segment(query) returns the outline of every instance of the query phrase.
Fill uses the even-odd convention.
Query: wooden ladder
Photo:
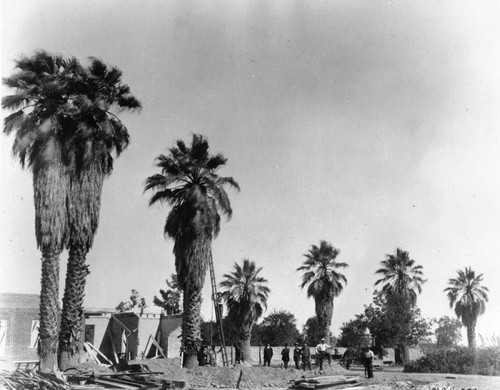
[[[229,366],[226,348],[224,335],[223,331],[222,320],[221,306],[222,306],[221,298],[217,291],[217,287],[212,257],[210,254],[209,261],[210,275],[212,290],[212,300],[214,304],[215,311],[216,317],[216,321],[220,337],[221,345],[221,354],[222,358],[223,366]]]

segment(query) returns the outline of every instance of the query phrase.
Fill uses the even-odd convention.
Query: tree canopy
[[[402,348],[406,346],[414,345],[427,339],[431,332],[430,322],[421,317],[420,310],[416,307],[410,304],[408,297],[393,295],[386,296],[380,292],[375,292],[373,301],[370,305],[366,306],[363,313],[356,315],[354,319],[342,325],[339,340],[339,345],[347,347],[353,347],[359,345],[361,337],[365,329],[369,328],[376,345],[380,346],[389,347],[389,346]]]
[[[453,319],[447,316],[443,316],[438,319],[434,320],[437,326],[434,332],[436,339],[437,345],[441,347],[448,347],[457,346],[460,342],[462,338],[461,332],[462,324],[459,319]]]
[[[132,288],[130,297],[128,301],[122,301],[114,308],[118,311],[121,312],[125,312],[134,310],[136,308],[140,310],[142,312],[147,306],[147,304],[145,298],[141,297],[140,293],[136,290]]]
[[[177,281],[177,277],[175,274],[171,274],[170,280],[166,279],[166,283],[169,288],[167,290],[159,289],[160,297],[154,296],[153,301],[153,305],[163,308],[167,315],[172,315],[181,313],[182,311],[181,307],[182,303],[182,290],[179,285]]]
[[[416,304],[417,296],[422,290],[422,284],[426,282],[423,278],[423,267],[420,265],[416,265],[415,260],[411,259],[408,252],[397,247],[395,254],[386,254],[386,260],[381,261],[382,267],[375,272],[383,276],[375,282],[375,286],[383,283],[382,292],[387,295],[390,294],[395,294],[408,297],[412,305]]]
[[[314,297],[316,317],[324,336],[329,342],[330,328],[333,312],[334,298],[340,294],[347,282],[346,276],[337,270],[348,267],[347,263],[335,261],[341,251],[322,239],[319,246],[312,245],[310,250],[304,256],[306,258],[303,263],[296,271],[303,271],[301,288],[307,287],[307,297]]]
[[[449,286],[444,290],[447,294],[450,305],[454,309],[457,316],[467,328],[468,345],[471,349],[475,349],[476,344],[475,337],[475,328],[478,317],[484,313],[488,299],[488,295],[489,289],[481,284],[483,281],[483,275],[475,273],[471,267],[465,267],[465,270],[457,270],[457,277],[448,280]]]
[[[284,310],[275,311],[275,310],[265,317],[264,317],[261,323],[256,327],[256,331],[258,339],[258,343],[263,345],[268,344],[278,346],[283,346],[286,342],[288,345],[292,345],[300,339],[300,334],[297,328],[297,321],[294,315],[288,311]]]

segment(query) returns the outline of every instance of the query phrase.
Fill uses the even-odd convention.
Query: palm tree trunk
[[[63,301],[63,309],[61,321],[61,329],[59,337],[59,363],[61,370],[76,366],[80,363],[83,352],[83,346],[85,334],[85,326],[83,302],[84,301],[86,278],[89,273],[88,267],[85,263],[87,251],[73,244],[70,249],[68,262]]]
[[[59,312],[59,257],[67,237],[67,225],[66,202],[68,187],[68,174],[65,167],[57,157],[58,149],[54,147],[53,159],[51,162],[35,163],[33,169],[33,180],[35,215],[35,232],[37,244],[42,253],[40,308],[39,346],[40,368],[41,372],[53,372],[57,365],[57,355]]]
[[[247,324],[243,324],[240,330],[241,355],[241,361],[247,362],[248,363],[252,363],[251,350],[251,336],[252,324],[248,325]]]
[[[323,297],[319,297],[315,299],[315,309],[319,327],[321,331],[322,337],[325,338],[325,343],[328,344],[330,343],[330,330],[333,312],[333,298]]]
[[[58,338],[59,294],[59,260],[60,250],[49,250],[42,253],[41,283],[40,304],[40,320],[39,333],[40,341],[39,345],[40,365],[41,372],[53,372],[55,367],[57,368],[57,344]]]
[[[475,324],[471,324],[466,327],[467,329],[468,348],[475,352],[476,348],[476,339],[475,328]]]
[[[78,365],[83,353],[84,333],[84,309],[83,305],[85,293],[86,278],[89,273],[88,267],[85,263],[87,254],[91,247],[98,227],[101,196],[104,178],[104,174],[99,162],[95,161],[71,176],[69,189],[68,204],[69,228],[70,234],[69,255],[63,301],[63,309],[61,323],[61,330],[59,338],[59,362],[62,369]]]
[[[200,339],[201,313],[200,315],[202,298],[201,295],[201,288],[194,286],[193,287],[184,289],[183,309],[184,309],[182,326],[183,344],[183,350],[184,354],[183,367],[188,368],[192,368],[197,366],[197,356],[198,346]]]

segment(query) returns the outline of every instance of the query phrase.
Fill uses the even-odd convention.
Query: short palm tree
[[[118,156],[127,146],[129,142],[128,130],[112,111],[140,109],[140,104],[130,93],[129,87],[122,83],[122,73],[118,68],[109,66],[98,59],[92,57],[90,66],[66,82],[72,86],[71,90],[73,111],[71,119],[75,130],[75,136],[68,152],[71,163],[71,170],[68,200],[69,246],[69,255],[64,294],[59,339],[59,362],[62,369],[75,366],[78,362],[83,351],[84,331],[83,305],[84,301],[86,277],[89,273],[88,267],[85,263],[87,254],[92,246],[94,237],[97,231],[104,178],[111,173],[113,166],[113,154]]]
[[[335,261],[341,250],[334,247],[329,243],[322,239],[319,246],[312,245],[310,250],[304,255],[306,259],[303,264],[297,271],[303,271],[301,288],[307,287],[307,294],[308,298],[313,297],[315,301],[315,311],[319,326],[326,343],[330,343],[330,328],[333,314],[334,300],[342,291],[347,281],[346,277],[337,270],[348,267],[348,263]]]
[[[237,325],[239,335],[242,348],[242,360],[247,361],[251,361],[250,347],[251,331],[254,324],[262,315],[267,307],[267,301],[270,290],[267,286],[267,280],[259,274],[263,267],[257,268],[255,262],[245,259],[242,265],[235,263],[233,272],[223,275],[224,280],[219,284],[223,289],[222,296],[228,307],[228,314],[234,321]]]
[[[208,264],[211,257],[211,243],[220,231],[220,213],[230,218],[232,214],[229,198],[225,190],[227,185],[240,189],[238,185],[231,177],[222,177],[217,175],[217,170],[227,162],[221,154],[210,155],[208,142],[200,135],[193,135],[191,146],[187,147],[183,141],[177,141],[176,146],[172,147],[168,156],[164,155],[157,157],[157,165],[162,172],[149,177],[146,182],[145,191],[152,189],[155,192],[150,201],[150,205],[159,201],[168,203],[172,208],[167,218],[164,233],[175,240],[174,248],[175,262],[178,282],[183,291],[183,319],[182,328],[184,359],[184,367],[192,367],[196,365],[197,344],[200,339],[201,318],[200,314],[202,289]]]
[[[6,134],[15,133],[13,148],[13,155],[18,157],[23,167],[27,161],[33,175],[33,181],[35,212],[35,230],[37,245],[41,252],[42,258],[40,305],[39,347],[40,355],[40,369],[45,372],[52,371],[57,364],[57,351],[59,304],[59,257],[68,239],[68,223],[66,199],[69,188],[69,170],[65,162],[65,147],[71,135],[67,130],[67,107],[61,102],[64,88],[60,81],[64,78],[63,73],[78,72],[79,64],[74,60],[66,60],[60,56],[53,56],[45,52],[39,52],[31,57],[24,57],[16,62],[17,73],[3,80],[4,85],[16,89],[16,94],[2,97],[2,107],[16,111],[4,119],[4,130]]]
[[[385,294],[394,294],[408,298],[413,307],[417,300],[417,295],[421,293],[422,289],[422,284],[426,282],[423,278],[423,267],[420,265],[415,265],[415,260],[411,259],[408,252],[397,247],[395,254],[386,254],[386,260],[381,261],[382,267],[375,272],[383,276],[375,282],[375,285],[383,284],[382,291]]]
[[[453,279],[449,279],[449,286],[444,290],[447,294],[450,303],[450,307],[454,308],[456,315],[462,322],[467,329],[468,344],[470,349],[475,350],[476,344],[475,329],[479,315],[482,315],[485,311],[486,302],[488,302],[488,288],[481,285],[483,278],[483,274],[477,274],[469,267],[464,269],[457,271],[458,276]]]

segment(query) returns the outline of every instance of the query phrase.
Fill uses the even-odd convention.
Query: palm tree
[[[162,172],[149,177],[146,182],[145,191],[150,189],[155,191],[150,201],[150,205],[159,201],[168,203],[172,208],[166,220],[164,233],[175,240],[174,248],[175,262],[178,281],[183,291],[183,320],[182,327],[184,358],[184,367],[192,367],[196,365],[197,344],[200,339],[201,318],[200,313],[202,288],[204,283],[208,263],[211,257],[211,242],[220,232],[220,212],[230,218],[232,214],[229,198],[224,188],[227,184],[239,189],[238,184],[230,177],[221,177],[216,174],[217,169],[225,164],[227,160],[220,154],[210,156],[208,142],[200,135],[193,135],[191,147],[186,146],[180,139],[170,150],[170,154],[157,156],[157,165]]]
[[[114,116],[109,118],[107,108],[114,103],[123,108],[138,108],[138,103],[130,94],[127,86],[120,84],[121,73],[113,68],[111,72],[97,73],[101,61],[93,59],[91,67],[87,70],[74,58],[67,59],[41,51],[30,57],[24,57],[15,63],[20,72],[3,80],[6,85],[17,89],[16,94],[1,99],[3,108],[19,109],[5,119],[4,130],[7,134],[16,133],[13,149],[14,155],[18,156],[23,167],[27,158],[33,173],[35,200],[36,228],[37,243],[42,252],[42,279],[40,313],[40,350],[42,371],[51,371],[56,363],[58,323],[59,254],[65,246],[69,246],[70,252],[61,326],[60,345],[63,351],[75,351],[75,341],[83,337],[83,301],[85,276],[89,273],[84,261],[97,227],[99,207],[93,199],[100,197],[103,175],[110,172],[112,165],[110,152],[114,149],[119,153],[128,141],[126,130]]]
[[[449,286],[444,289],[450,302],[450,307],[454,309],[457,316],[467,328],[468,347],[475,351],[476,345],[475,329],[479,315],[482,315],[485,311],[486,302],[488,302],[488,288],[481,285],[483,278],[483,274],[476,275],[474,271],[469,267],[464,270],[457,270],[458,276],[454,279],[449,279]]]
[[[71,147],[68,151],[72,169],[68,197],[68,213],[70,232],[68,249],[69,253],[59,339],[59,362],[62,370],[76,365],[83,351],[84,331],[83,305],[84,301],[86,276],[90,273],[85,263],[87,254],[92,246],[98,226],[102,190],[104,178],[112,173],[114,152],[118,157],[129,143],[129,134],[127,129],[112,111],[139,109],[141,104],[130,94],[130,88],[122,82],[122,73],[117,67],[110,67],[98,59],[92,57],[90,66],[65,82],[71,87],[72,105],[73,110],[71,119],[75,134]]]
[[[65,88],[60,82],[63,73],[78,70],[79,64],[74,60],[66,60],[60,56],[53,56],[45,52],[39,52],[30,57],[23,57],[16,62],[17,73],[3,80],[4,85],[16,89],[16,94],[2,97],[2,108],[18,110],[4,119],[4,131],[7,135],[15,132],[13,155],[19,159],[23,168],[27,162],[33,176],[35,212],[35,232],[37,245],[41,252],[42,258],[40,305],[40,325],[39,329],[40,343],[40,369],[45,372],[52,371],[57,364],[57,343],[59,304],[59,257],[68,239],[68,222],[66,204],[66,199],[69,187],[69,171],[64,161],[65,147],[70,136],[67,131],[66,124],[67,108],[62,101]]]
[[[301,288],[307,287],[307,294],[308,298],[313,297],[315,301],[315,311],[319,326],[326,343],[330,343],[330,328],[333,314],[334,298],[340,294],[347,283],[347,279],[343,274],[338,272],[338,269],[348,267],[348,263],[335,261],[341,250],[334,247],[329,243],[321,239],[319,247],[313,244],[310,250],[304,255],[306,259],[303,264],[297,271],[304,271],[302,278]]]
[[[267,286],[267,280],[259,274],[263,267],[257,268],[255,262],[245,259],[242,265],[235,263],[233,273],[223,275],[224,280],[219,284],[224,290],[222,296],[228,307],[228,316],[233,319],[237,325],[242,349],[242,360],[247,361],[251,361],[250,346],[251,331],[254,323],[260,318],[267,307],[267,301],[270,290]]]
[[[382,267],[375,272],[383,277],[375,282],[376,286],[383,283],[382,292],[387,295],[395,294],[409,299],[410,305],[415,306],[417,298],[417,293],[420,294],[422,290],[422,284],[426,282],[423,278],[423,267],[420,265],[415,265],[415,260],[411,259],[408,252],[401,249],[397,248],[394,255],[390,254],[386,254],[386,260],[381,261]]]

